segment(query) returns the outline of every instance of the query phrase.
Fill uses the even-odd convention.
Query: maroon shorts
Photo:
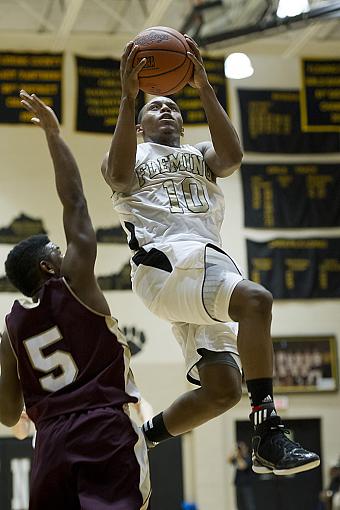
[[[31,477],[30,510],[109,510],[139,510],[148,508],[150,489],[147,453],[144,439],[125,412],[121,409],[107,407],[61,416],[39,424]]]

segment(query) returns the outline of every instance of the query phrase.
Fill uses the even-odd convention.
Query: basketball
[[[184,36],[180,33],[172,28],[160,26],[156,26],[147,29],[137,35],[133,42],[140,47],[134,58],[133,64],[134,68],[143,58],[146,58],[146,63],[139,74],[139,81],[140,89],[152,95],[168,95],[173,94],[181,90],[188,82],[191,78],[193,73],[193,64],[187,56],[187,51],[191,51]]]

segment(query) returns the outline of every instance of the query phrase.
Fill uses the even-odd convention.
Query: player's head
[[[180,109],[175,101],[169,97],[157,96],[148,101],[139,112],[137,123],[137,133],[142,134],[145,141],[152,141],[158,143],[164,143],[164,141],[168,139],[175,140],[179,143],[180,137],[183,133],[183,121]]]
[[[47,235],[34,235],[18,243],[10,252],[7,257],[5,264],[5,268],[6,274],[11,283],[21,292],[25,295],[31,297],[36,293],[44,282],[51,278],[60,276],[62,257],[60,250],[55,244],[51,242]]]

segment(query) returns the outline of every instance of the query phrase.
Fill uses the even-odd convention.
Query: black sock
[[[263,378],[261,379],[255,379],[246,381],[247,387],[252,409],[251,420],[255,427],[267,419],[272,416],[276,416],[276,413],[273,396],[273,383],[272,378]]]
[[[273,382],[271,378],[263,378],[259,379],[255,379],[246,381],[249,396],[252,408],[259,406],[264,403],[273,402]]]
[[[153,442],[160,442],[173,437],[167,430],[164,423],[163,416],[163,412],[154,417],[143,424],[142,427],[143,432],[147,439]]]

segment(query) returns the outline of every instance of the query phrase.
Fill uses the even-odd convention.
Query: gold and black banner
[[[78,82],[78,93],[76,127],[77,131],[112,134],[116,125],[118,116],[121,97],[120,68],[120,61],[107,58],[103,59],[99,59],[76,57]],[[136,115],[145,102],[144,94],[140,93],[137,98],[137,102]]]
[[[340,132],[340,60],[317,58],[319,59],[306,59],[302,60],[302,80],[301,103],[301,126],[303,131],[312,132]]]
[[[200,97],[197,89],[187,85],[183,90],[173,96],[181,111],[184,124],[195,125],[205,124],[207,121]],[[228,111],[227,83],[224,71],[224,59],[205,57],[203,59],[208,78],[215,91],[217,97],[223,108]]]
[[[281,299],[340,298],[340,238],[310,238],[306,239],[276,239],[266,242],[258,242],[247,240],[247,250],[249,279],[261,284],[273,293],[274,298]]]
[[[288,228],[323,227],[340,227],[340,164],[320,164],[312,163],[300,164],[274,163],[270,164],[243,164],[241,169],[246,227],[261,228]]]
[[[32,114],[24,109],[20,103],[19,90],[24,89],[29,93],[35,93],[49,106],[54,110],[61,123],[62,121],[62,109],[61,105],[62,89],[62,54],[42,53],[9,53],[0,53],[0,123],[30,123]]]
[[[340,136],[336,133],[306,133],[301,131],[300,106],[300,94],[298,90],[269,90],[245,89],[238,91],[242,126],[243,147],[247,151],[265,153],[276,153],[299,154],[340,152]]]

